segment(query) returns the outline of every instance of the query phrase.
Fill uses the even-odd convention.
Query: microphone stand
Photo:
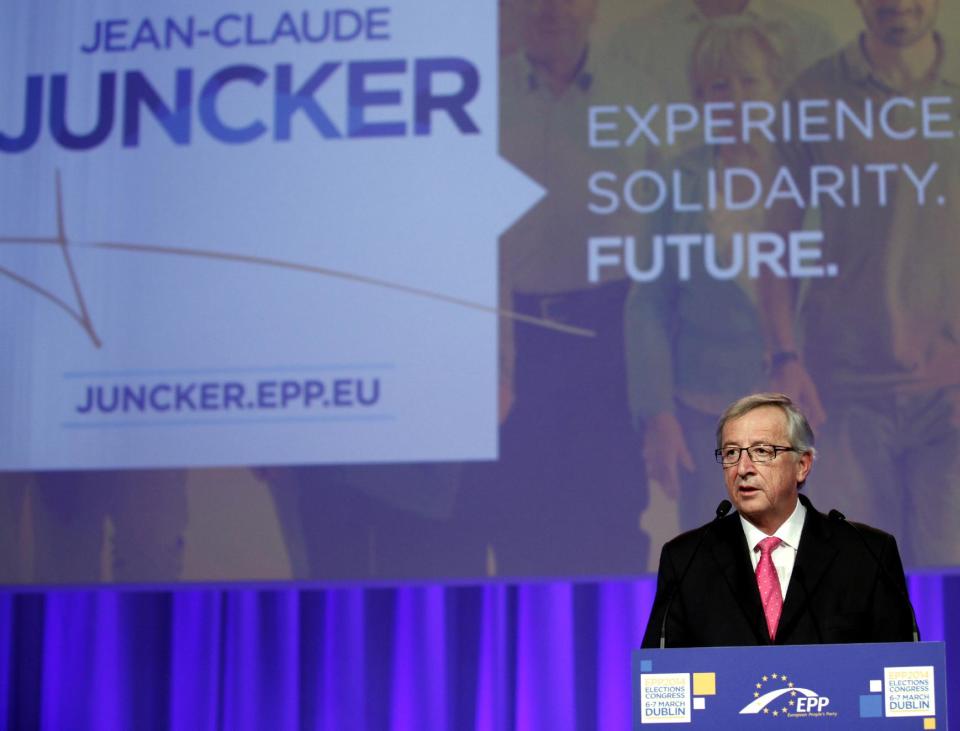
[[[724,499],[719,503],[713,520],[701,528],[699,537],[693,552],[687,562],[666,605],[661,623],[660,640],[660,648],[664,649],[666,641],[666,625],[670,610],[690,569],[695,558],[700,550],[705,537],[714,527],[717,521],[726,516],[732,508],[730,500]]]
[[[846,525],[856,533],[879,569],[882,575],[887,582],[905,602],[911,616],[913,642],[919,642],[920,636],[915,612],[905,586],[901,586],[899,582],[893,577],[887,568],[880,560],[862,532],[856,524],[847,520],[844,514],[833,508],[828,514],[829,519]]]

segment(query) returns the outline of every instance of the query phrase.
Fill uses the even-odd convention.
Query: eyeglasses
[[[762,444],[758,444],[748,447],[728,446],[715,450],[715,458],[718,463],[727,466],[738,464],[744,451],[748,453],[752,463],[764,463],[772,461],[782,452],[799,451],[792,447]]]

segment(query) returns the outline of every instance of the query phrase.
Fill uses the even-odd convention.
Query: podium
[[[632,654],[633,729],[651,729],[660,724],[688,724],[694,728],[730,731],[783,728],[841,731],[858,729],[919,731],[947,729],[945,654],[943,642],[691,648],[635,650]]]

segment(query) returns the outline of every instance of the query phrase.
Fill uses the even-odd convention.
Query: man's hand
[[[805,414],[812,428],[816,429],[825,422],[827,417],[814,382],[806,369],[799,360],[789,360],[776,366],[771,374],[771,378],[774,389],[787,395],[796,402],[801,411]]]
[[[679,478],[679,466],[691,473],[694,469],[694,464],[681,427],[673,413],[661,412],[647,421],[644,435],[643,452],[648,480],[656,480],[668,498],[674,501],[678,500],[680,491]]]

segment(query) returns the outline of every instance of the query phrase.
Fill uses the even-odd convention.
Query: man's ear
[[[797,462],[797,482],[802,483],[806,480],[812,468],[813,462],[813,456],[810,452],[806,452],[801,454]]]

